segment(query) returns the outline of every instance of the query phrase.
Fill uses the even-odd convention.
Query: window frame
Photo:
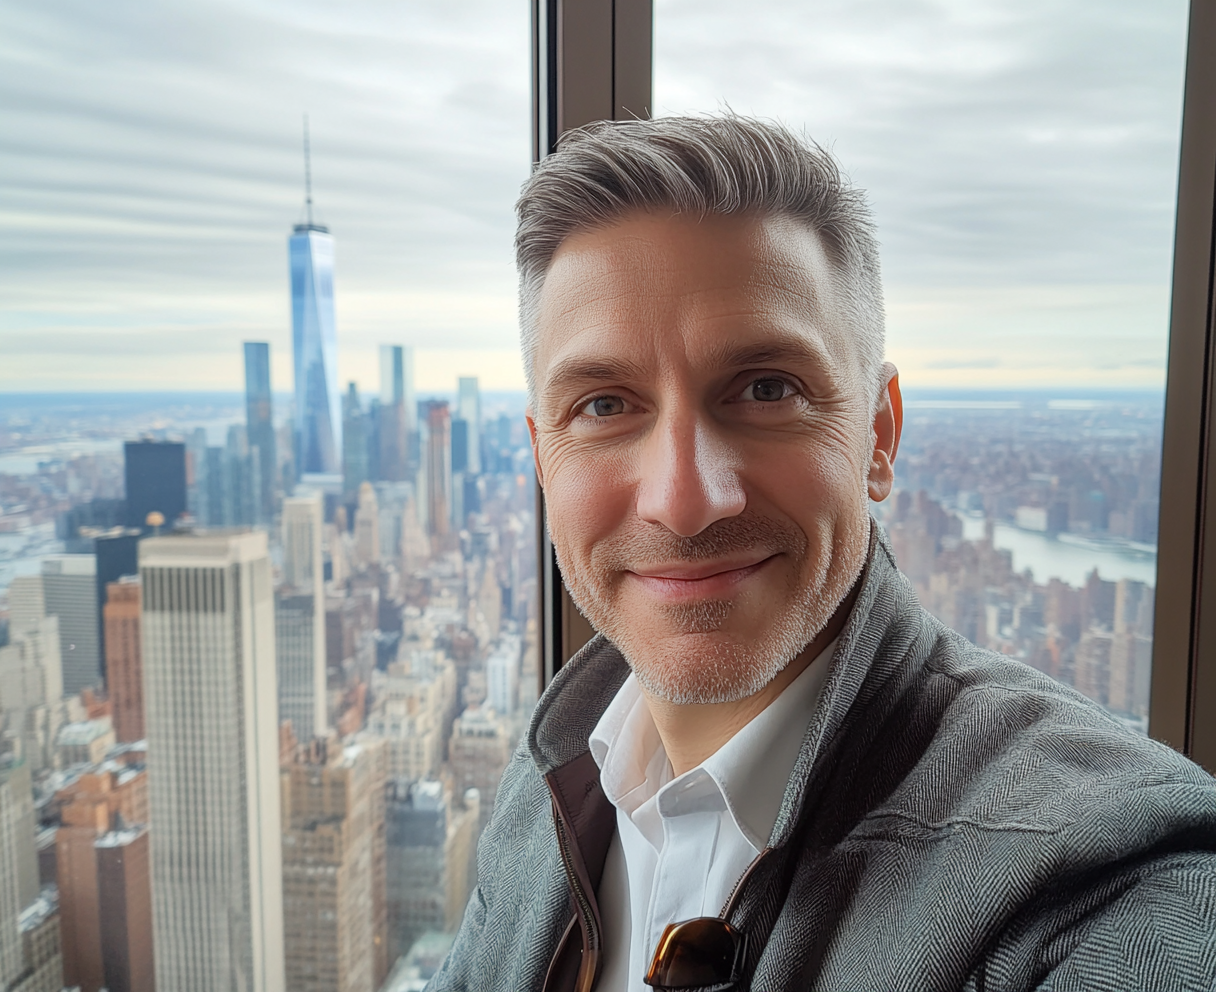
[[[1168,347],[1149,733],[1216,773],[1216,719],[1204,724],[1197,716],[1216,713],[1216,622],[1202,623],[1204,616],[1216,619],[1216,381],[1216,114],[1216,58],[1216,3],[1192,0],[1190,7]],[[562,132],[597,119],[649,118],[653,85],[653,0],[532,0],[534,163],[552,152]],[[563,584],[545,522],[544,498],[537,488],[537,522],[541,691],[564,663],[595,633],[573,604]]]
[[[1216,44],[1216,4],[1193,0],[1190,8],[1179,169],[1159,507],[1158,578],[1155,608],[1149,735],[1183,752],[1211,772],[1216,772],[1216,727],[1197,718],[1201,713],[1216,714],[1216,625],[1202,621],[1216,616],[1216,467],[1213,457],[1214,406],[1213,361],[1214,357],[1213,296],[1216,285],[1216,159],[1216,62],[1210,54]]]

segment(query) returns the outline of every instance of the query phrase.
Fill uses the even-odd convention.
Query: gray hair
[[[560,245],[571,234],[608,225],[635,211],[665,210],[697,216],[751,213],[789,216],[816,231],[836,271],[842,318],[857,330],[856,346],[873,408],[879,400],[884,346],[884,317],[878,247],[871,214],[863,191],[849,184],[830,152],[779,124],[730,114],[710,117],[666,117],[653,120],[600,121],[564,134],[556,152],[537,165],[516,206],[518,222],[515,244],[520,283],[521,340],[529,398],[536,402],[535,362],[539,300],[549,266]]]

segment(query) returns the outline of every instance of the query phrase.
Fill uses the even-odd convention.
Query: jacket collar
[[[803,806],[815,764],[831,750],[830,745],[846,725],[850,711],[860,696],[877,693],[907,653],[908,644],[895,645],[888,643],[893,631],[906,630],[909,638],[916,636],[921,624],[893,624],[892,604],[918,614],[915,598],[905,587],[907,582],[897,570],[887,539],[878,524],[872,521],[868,559],[861,578],[861,589],[839,639],[819,702],[809,724],[775,823],[770,846],[778,847],[788,840]],[[546,775],[588,754],[588,737],[629,674],[629,666],[615,645],[599,634],[561,668],[537,704],[527,734],[527,745],[541,774]],[[883,600],[889,608],[874,609]]]

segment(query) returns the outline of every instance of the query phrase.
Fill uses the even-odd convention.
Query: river
[[[1083,586],[1087,577],[1096,566],[1101,578],[1108,581],[1130,579],[1156,586],[1156,553],[1116,547],[1091,546],[1057,538],[1044,533],[1023,530],[1006,524],[995,524],[993,541],[995,548],[1012,551],[1014,570],[1020,572],[1030,568],[1036,583],[1043,584],[1052,578],[1058,578],[1075,587]],[[982,517],[961,515],[965,538],[972,541],[983,537],[985,523]]]

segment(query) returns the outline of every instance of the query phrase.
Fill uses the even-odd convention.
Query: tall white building
[[[35,824],[30,773],[24,762],[7,754],[0,763],[0,988],[19,988],[17,981],[25,967],[20,935],[19,920],[21,912],[37,895],[37,865],[33,839]]]
[[[40,574],[15,578],[10,588],[11,627],[15,633],[35,625],[44,617],[54,616],[59,618],[60,650],[62,662],[63,690],[68,695],[78,694],[82,689],[96,686],[100,681],[99,621],[96,582],[96,559],[93,554],[48,555],[42,562]]]
[[[139,548],[150,814],[153,825],[151,867],[156,987],[177,992],[285,992],[278,731],[272,580],[265,533],[222,533],[144,539]]]
[[[281,532],[283,555],[283,581],[303,592],[321,592],[323,583],[322,541],[323,523],[322,500],[320,494],[285,498],[282,505]]]
[[[320,495],[285,498],[282,509],[283,583],[276,592],[275,601],[279,720],[290,720],[297,739],[303,742],[325,734],[327,726],[326,690],[325,609],[322,542],[323,526],[322,505]]]
[[[51,616],[23,624],[12,636],[9,644],[0,648],[0,703],[8,729],[21,735],[23,755],[32,772],[38,772],[52,765],[54,757],[54,740],[65,719],[60,651],[59,617]]]
[[[521,639],[515,634],[504,634],[486,660],[487,697],[490,704],[500,715],[509,716],[515,712],[519,682],[521,651]]]

